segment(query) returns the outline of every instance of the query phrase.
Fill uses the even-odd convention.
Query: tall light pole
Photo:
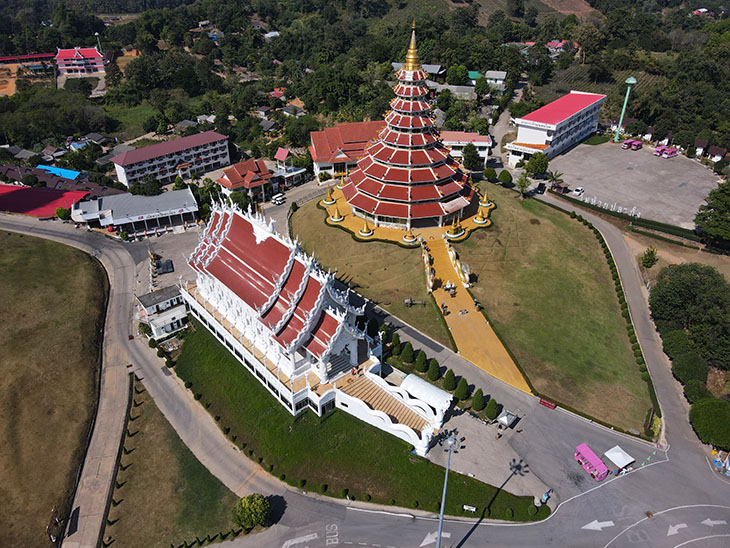
[[[94,34],[95,34],[97,41],[98,50],[101,54],[102,51],[100,41],[100,36],[99,32],[95,32]]]
[[[456,438],[457,431],[455,430],[449,434],[447,438],[439,442],[442,446],[446,444],[447,448],[443,450],[448,452],[446,471],[441,504],[437,537],[437,544],[436,548],[441,548],[441,542],[443,525],[443,521],[447,487],[450,464],[450,460],[452,452],[458,452],[459,444],[464,438],[460,440]]]
[[[638,82],[632,75],[625,80],[625,82],[627,85],[627,89],[625,98],[621,114],[618,125],[616,131],[614,142],[618,142],[620,137],[619,136],[623,121],[628,101],[631,87]]]

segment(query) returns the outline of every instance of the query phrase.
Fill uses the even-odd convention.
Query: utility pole
[[[618,142],[620,137],[619,137],[627,105],[631,88],[638,81],[632,75],[625,80],[625,82],[627,85],[627,89],[625,98],[621,114],[616,131],[614,139],[614,142]]]
[[[458,453],[459,443],[465,438],[457,439],[457,431],[455,430],[450,433],[446,439],[439,442],[442,445],[446,444],[447,448],[443,450],[448,452],[447,463],[441,504],[437,537],[437,544],[436,548],[441,548],[441,540],[442,536],[444,512],[447,489],[448,478],[450,467],[450,460],[452,452]]]

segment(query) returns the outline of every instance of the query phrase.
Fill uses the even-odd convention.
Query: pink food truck
[[[597,481],[602,481],[608,474],[609,470],[600,458],[589,448],[587,444],[583,443],[576,447],[574,455],[575,460]]]

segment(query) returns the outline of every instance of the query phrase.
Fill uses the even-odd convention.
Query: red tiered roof
[[[204,234],[202,242],[188,261],[193,270],[206,273],[218,280],[249,306],[255,309],[261,308],[275,291],[275,282],[282,276],[292,251],[274,236],[269,234],[258,234],[251,221],[240,214],[215,211]],[[273,304],[259,320],[266,326],[273,328],[283,320],[283,325],[273,338],[285,347],[291,344],[299,335],[305,325],[307,315],[311,313],[320,294],[324,289],[321,282],[313,276],[306,275],[306,268],[302,262],[295,259],[290,272]],[[339,321],[329,313],[321,311],[310,336],[303,346],[313,355],[319,358],[325,350],[336,330]],[[303,283],[307,285],[302,295],[294,302],[297,291]],[[293,312],[286,318],[287,313],[293,305]]]
[[[267,167],[263,159],[252,159],[237,163],[223,171],[223,176],[215,181],[219,184],[231,190],[236,190],[242,188],[251,189],[263,185],[269,180],[273,178],[273,174]]]
[[[405,64],[397,73],[398,82],[394,88],[395,97],[391,102],[391,110],[385,116],[386,129],[380,132],[377,141],[363,148],[363,153],[343,190],[343,195],[353,209],[384,217],[393,217],[408,220],[443,216],[466,207],[474,195],[458,165],[451,157],[449,149],[441,143],[431,115],[430,105],[424,100],[429,92],[425,84],[427,75],[418,62],[414,33]]]

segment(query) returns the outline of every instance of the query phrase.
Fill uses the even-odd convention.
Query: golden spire
[[[340,215],[339,209],[337,204],[335,204],[335,209],[333,217],[334,219],[338,219],[342,218],[341,213]]]
[[[402,66],[403,70],[410,71],[416,71],[422,68],[418,57],[418,53],[416,43],[416,39],[415,28],[416,30],[415,17],[412,23],[412,32],[411,39],[405,62]]]
[[[364,222],[363,227],[361,232],[364,234],[367,234],[371,232],[370,228],[367,222],[367,219],[364,219]]]
[[[331,185],[328,189],[326,200],[329,202],[332,202],[333,200],[332,191],[332,187]]]
[[[481,207],[480,208],[479,206],[478,211],[476,218],[477,222],[482,222],[485,220],[483,214]]]

